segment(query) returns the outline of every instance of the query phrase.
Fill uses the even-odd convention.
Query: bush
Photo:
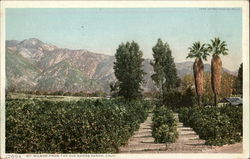
[[[190,108],[186,107],[184,107],[180,109],[179,112],[178,117],[179,115],[179,120],[184,123],[182,124],[185,126],[189,126],[189,120],[188,122],[190,115],[189,114]]]
[[[179,113],[180,121],[184,123],[184,125],[192,127],[194,131],[198,134],[200,138],[206,140],[206,144],[213,145],[221,145],[230,144],[241,141],[242,139],[242,107],[238,107],[226,106],[221,108],[215,107],[197,108],[182,108]]]
[[[160,143],[162,143],[175,142],[178,137],[177,126],[177,124],[172,111],[167,108],[162,106],[163,107],[157,107],[153,112],[153,116],[152,135],[155,139],[155,142]]]
[[[225,114],[230,118],[230,122],[236,130],[234,131],[240,132],[241,136],[243,135],[243,112],[242,108],[243,109],[242,105],[240,106],[233,106],[227,105],[229,106],[225,106],[220,108],[221,112]]]
[[[194,90],[192,90],[189,86],[184,92],[176,91],[174,91],[166,93],[165,94],[163,98],[163,104],[166,105],[171,106],[171,109],[174,111],[178,112],[180,108],[186,107],[190,107],[195,105],[195,95]]]
[[[196,103],[195,93],[193,89],[190,87],[188,87],[182,95],[181,106],[183,107],[187,107],[194,106]]]
[[[121,99],[82,100],[78,101],[47,101],[24,99],[12,99],[6,101],[6,152],[9,153],[97,153],[118,152],[118,147],[126,143],[128,139],[132,136],[133,132],[139,128],[139,124],[145,120],[147,116],[147,111],[150,104],[146,101],[136,101],[126,102]]]
[[[72,96],[72,93],[70,92],[66,92],[62,95],[65,96]]]

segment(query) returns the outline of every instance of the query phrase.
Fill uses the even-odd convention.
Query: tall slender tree
[[[188,48],[189,49],[189,53],[187,57],[185,58],[195,58],[195,61],[193,65],[193,69],[195,84],[198,105],[201,106],[201,97],[204,91],[204,81],[203,77],[204,69],[204,65],[202,60],[207,60],[207,56],[209,55],[206,46],[205,48],[205,44],[201,44],[198,40],[198,42],[195,42],[192,47]]]
[[[125,45],[124,43],[120,44],[116,52],[115,56],[116,60],[114,63],[114,72],[117,79],[117,86],[115,86],[119,89],[118,91],[118,95],[123,97],[129,100],[141,97],[141,93],[142,89],[141,90],[141,85],[143,82],[143,75],[145,74],[142,68],[142,64],[143,60],[142,56],[143,54],[141,50],[140,52],[139,46],[136,42],[132,41],[130,44],[128,41]]]
[[[172,56],[172,52],[168,44],[163,42],[161,39],[158,39],[157,44],[152,48],[154,60],[151,64],[155,73],[151,76],[152,80],[154,81],[156,85],[159,89],[160,95],[160,99],[163,99],[164,94],[165,94],[169,93],[172,89],[176,88],[180,83],[180,80],[177,74],[177,72],[173,57]]]
[[[243,93],[243,64],[242,62],[238,70],[238,73],[236,81],[236,92],[237,94],[242,95]]]
[[[214,105],[217,106],[218,100],[218,96],[221,90],[221,85],[222,67],[222,62],[220,56],[221,55],[228,55],[228,49],[226,48],[227,46],[225,41],[222,41],[218,38],[213,39],[215,40],[211,40],[211,44],[208,44],[208,49],[211,54],[212,54],[211,67],[211,82],[212,88],[214,95]]]

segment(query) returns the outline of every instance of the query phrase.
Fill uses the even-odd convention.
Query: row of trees
[[[136,42],[132,41],[131,43],[129,42],[120,44],[117,50],[115,55],[116,61],[114,64],[114,70],[117,81],[111,85],[111,92],[118,96],[122,96],[129,100],[141,97],[141,85],[144,81],[143,82],[143,77],[145,73],[142,68],[143,58],[142,59],[143,54]],[[198,105],[202,105],[202,97],[204,94],[204,67],[203,60],[206,61],[208,56],[212,53],[211,68],[211,75],[207,74],[206,76],[211,76],[211,80],[212,90],[214,94],[214,104],[217,105],[218,95],[221,91],[221,85],[222,77],[222,62],[219,55],[227,55],[228,51],[227,46],[225,41],[221,41],[218,37],[213,40],[211,40],[211,44],[203,44],[198,41],[194,43],[192,47],[188,48],[189,52],[187,58],[195,58],[193,66],[195,88],[197,96]],[[152,48],[154,60],[149,63],[153,66],[154,73],[151,77],[157,87],[158,92],[159,92],[158,96],[161,102],[163,102],[165,97],[167,98],[169,94],[174,91],[180,86],[181,81],[177,74],[177,72],[173,57],[172,56],[172,52],[168,44],[163,42],[161,39],[158,39],[156,45]],[[239,76],[237,82],[237,87],[242,87],[242,68],[240,73],[239,69]],[[232,77],[226,74],[223,74],[229,80],[234,80]],[[205,83],[207,88],[208,88],[208,84]]]
[[[112,92],[119,96],[123,96],[125,98],[129,100],[141,97],[141,85],[144,81],[143,82],[143,77],[145,73],[142,68],[143,58],[142,59],[143,54],[139,47],[139,46],[135,41],[130,42],[125,43],[127,44],[122,43],[118,48],[115,55],[116,61],[114,64],[114,70],[117,81],[110,86]],[[159,96],[162,102],[167,94],[178,87],[180,84],[180,78],[178,77],[176,67],[172,56],[172,52],[168,44],[163,42],[160,38],[156,44],[153,48],[152,47],[154,60],[151,63],[152,66],[155,73],[151,76],[152,79],[155,83],[159,91]]]
[[[16,91],[15,89],[11,89],[7,91],[6,92],[6,97],[8,97],[9,92],[16,93],[22,93],[32,95],[49,95],[66,96],[72,96],[89,97],[103,97],[107,96],[107,93],[103,91],[99,90],[98,90],[94,92],[86,92],[82,91],[78,92],[73,92],[57,91],[52,92],[38,91]]]
[[[241,63],[240,67],[239,67],[237,79],[235,81],[235,91],[234,89],[235,92],[233,93],[242,95],[243,93],[243,63]]]
[[[201,97],[204,93],[204,67],[203,60],[207,61],[207,55],[208,57],[211,53],[212,54],[211,67],[211,84],[214,95],[214,105],[217,106],[218,100],[218,95],[221,91],[222,68],[222,62],[220,56],[221,55],[228,55],[228,51],[227,46],[225,41],[222,41],[218,38],[213,39],[215,40],[211,40],[211,44],[203,44],[199,42],[200,41],[194,43],[192,47],[189,48],[189,53],[187,57],[188,58],[195,58],[195,61],[193,65],[194,78],[197,97],[198,105],[201,106]]]

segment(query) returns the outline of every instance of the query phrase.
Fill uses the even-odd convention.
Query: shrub
[[[191,110],[187,107],[184,107],[180,109],[179,112],[178,117],[179,115],[179,120],[182,121],[184,126],[189,126],[189,122],[188,121],[190,116],[189,115],[189,110]]]
[[[178,91],[174,91],[166,93],[165,92],[163,99],[163,104],[166,105],[171,106],[171,109],[175,111],[179,109],[179,106],[181,106],[182,97],[182,93]]]
[[[157,107],[153,112],[153,116],[152,135],[155,139],[155,142],[160,143],[175,142],[178,137],[177,126],[177,124],[172,111],[167,108],[162,106],[163,107]]]
[[[193,89],[190,87],[188,87],[182,95],[181,106],[186,107],[194,106],[196,103],[195,93]]]
[[[66,92],[62,95],[65,96],[71,96],[73,94],[70,92]]]
[[[174,111],[178,112],[180,108],[186,107],[190,107],[195,105],[196,101],[195,100],[195,95],[194,90],[189,87],[183,92],[177,91],[175,91],[169,92],[164,95],[163,100],[163,104],[166,105],[171,106],[171,109]]]
[[[226,106],[221,108],[215,107],[197,108],[182,108],[179,113],[180,121],[184,123],[184,125],[188,125],[193,128],[194,131],[198,134],[200,138],[206,140],[206,144],[213,145],[221,145],[230,144],[241,141],[242,137],[242,107],[238,107]]]
[[[242,108],[243,109],[242,105],[240,106],[233,106],[227,105],[229,106],[225,106],[220,108],[222,113],[226,114],[230,118],[230,122],[236,130],[234,131],[240,132],[241,136],[243,135],[243,128],[242,130],[243,126],[243,112]]]
[[[6,152],[9,153],[97,153],[118,152],[118,147],[126,143],[128,139],[132,136],[133,132],[139,128],[139,124],[145,120],[147,116],[147,112],[149,104],[147,101],[136,101],[126,102],[121,99],[101,99],[95,100],[65,101],[46,101],[26,99],[20,99],[16,100],[12,99],[6,101]]]

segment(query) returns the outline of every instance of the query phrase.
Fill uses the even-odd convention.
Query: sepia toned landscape
[[[5,52],[6,83],[5,88],[6,128],[6,137],[5,152],[11,154],[34,154],[49,153],[53,154],[106,153],[118,154],[195,153],[243,153],[243,78],[241,8],[222,10],[209,10],[198,8],[112,8],[43,9],[25,8],[19,9],[7,8],[7,14]],[[235,21],[229,20],[233,17]]]

